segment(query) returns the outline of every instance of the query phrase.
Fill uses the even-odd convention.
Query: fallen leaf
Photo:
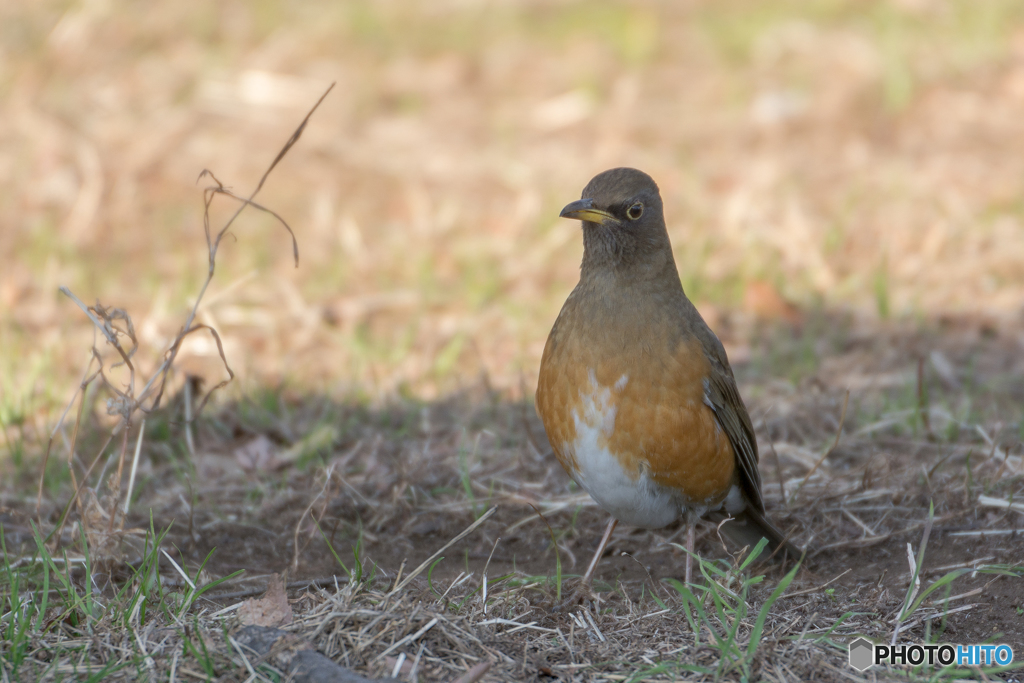
[[[767,320],[782,319],[793,325],[800,325],[802,321],[802,316],[799,310],[793,304],[786,300],[773,285],[764,281],[754,280],[747,284],[743,297],[743,309],[758,318]]]
[[[412,672],[414,661],[414,659],[406,658],[401,665],[399,673],[402,676],[408,677]],[[385,671],[393,671],[398,661],[398,657],[390,656],[385,657]]]
[[[279,460],[276,455],[276,448],[272,441],[263,434],[242,446],[234,450],[234,457],[241,467],[248,472],[263,471],[274,471],[288,464],[288,462]]]
[[[288,601],[283,577],[275,573],[270,576],[265,594],[260,598],[249,599],[243,602],[237,612],[239,624],[274,627],[291,623],[293,616],[292,609]]]

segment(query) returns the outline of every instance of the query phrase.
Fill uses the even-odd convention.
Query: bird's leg
[[[598,564],[610,540],[612,534],[617,525],[618,520],[612,516],[609,521],[596,551],[581,581],[581,589],[585,588],[589,589]]]
[[[692,568],[695,539],[695,529],[696,521],[693,516],[686,514],[686,522],[687,530],[685,547],[687,552],[685,570],[685,584],[689,585],[692,581]]]
[[[609,521],[596,551],[580,583],[572,595],[567,598],[553,608],[553,612],[561,612],[572,609],[590,594],[592,581],[598,564],[609,542],[618,520],[612,517]]]

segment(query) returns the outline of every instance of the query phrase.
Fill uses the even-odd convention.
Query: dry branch
[[[193,323],[199,307],[215,272],[217,252],[222,239],[241,212],[249,206],[273,215],[290,234],[296,268],[298,264],[298,245],[293,230],[277,213],[253,201],[274,168],[299,139],[312,115],[332,88],[332,84],[309,111],[266,170],[248,199],[239,197],[226,188],[210,171],[204,170],[199,177],[211,177],[215,184],[204,189],[204,214],[203,221],[209,261],[208,273],[184,325],[169,346],[160,365],[148,380],[140,393],[136,394],[136,369],[132,360],[140,347],[131,317],[125,309],[105,307],[97,301],[96,306],[88,306],[64,285],[59,290],[81,309],[121,359],[110,367],[125,366],[130,374],[124,388],[110,381],[105,371],[102,356],[94,343],[86,375],[51,434],[41,473],[37,501],[37,516],[41,501],[45,468],[54,436],[60,428],[76,395],[82,394],[68,457],[68,464],[75,492],[65,509],[57,528],[58,540],[71,505],[77,500],[88,539],[96,531],[89,526],[101,517],[107,518],[104,547],[110,547],[109,539],[123,532],[124,517],[128,510],[129,500],[120,503],[120,490],[133,416],[137,410],[148,413],[158,408],[166,385],[166,380],[184,340],[194,333],[205,329],[213,337],[228,377],[208,390],[194,411],[189,410],[186,419],[188,429],[214,392],[233,380],[235,375],[227,360],[220,335],[211,326]],[[107,442],[120,432],[121,438],[116,474],[108,481],[110,510],[103,515],[89,514],[80,501],[80,495],[93,468],[105,450],[106,444],[88,469],[81,483],[76,481],[73,464],[77,439],[84,407],[86,388],[96,376],[100,378],[105,386],[113,395],[107,402],[107,413],[121,417]],[[210,228],[210,210],[214,197],[224,195],[239,201],[239,207],[213,237]],[[140,429],[128,493],[130,497],[143,436],[144,420]],[[100,366],[93,375],[88,375],[93,358]],[[96,499],[94,495],[90,499],[90,509],[96,509]],[[152,397],[147,408],[145,403]]]

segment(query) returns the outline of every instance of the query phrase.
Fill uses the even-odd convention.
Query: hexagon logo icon
[[[870,641],[862,637],[858,637],[849,644],[849,662],[850,666],[858,671],[863,671],[872,666],[874,646]]]

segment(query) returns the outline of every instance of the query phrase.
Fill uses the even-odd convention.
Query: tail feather
[[[734,515],[721,512],[709,513],[708,518],[716,524],[729,520],[720,526],[721,532],[727,539],[741,548],[745,546],[752,550],[764,537],[769,541],[765,552],[761,553],[760,560],[768,559],[770,555],[772,560],[784,563],[800,559],[804,553],[793,544],[758,511],[748,504],[745,510]]]

